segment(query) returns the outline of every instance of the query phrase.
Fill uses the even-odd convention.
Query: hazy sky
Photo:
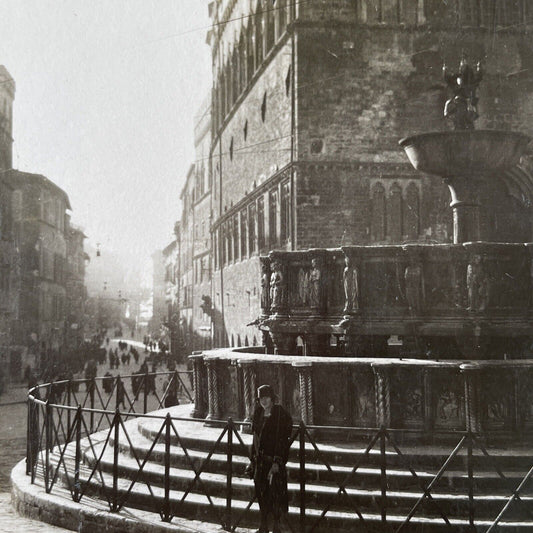
[[[0,59],[17,82],[14,109],[14,168],[45,175],[66,191],[73,207],[73,221],[83,227],[91,243],[101,242],[102,253],[134,251],[142,263],[155,248],[164,246],[170,242],[174,221],[178,218],[179,195],[188,167],[193,160],[193,117],[210,88],[210,53],[205,41],[209,21],[206,0],[0,0]]]

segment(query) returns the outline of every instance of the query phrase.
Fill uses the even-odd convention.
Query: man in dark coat
[[[268,533],[268,515],[273,514],[273,533],[279,533],[279,523],[281,514],[288,511],[287,475],[285,466],[288,458],[292,428],[292,418],[279,404],[274,404],[275,396],[272,388],[268,385],[263,385],[258,388],[257,403],[252,421],[253,440],[251,452],[251,463],[247,470],[253,476],[257,498],[260,507],[261,521],[258,533]]]

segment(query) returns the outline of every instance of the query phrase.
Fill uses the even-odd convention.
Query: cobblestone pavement
[[[49,525],[42,522],[22,517],[16,513],[11,504],[10,498],[10,494],[5,492],[0,494],[0,533],[63,533],[67,530]]]
[[[14,465],[24,457],[26,452],[26,417],[27,409],[25,401],[26,395],[26,389],[22,386],[10,387],[0,398],[0,492],[9,492],[10,488],[10,484],[9,480],[10,472]]]

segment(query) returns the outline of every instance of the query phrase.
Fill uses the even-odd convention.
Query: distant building
[[[152,253],[152,257],[153,271],[152,316],[150,320],[148,329],[151,334],[157,336],[159,335],[161,327],[166,321],[167,316],[166,297],[165,268],[163,254],[161,250],[157,250]]]
[[[212,304],[212,244],[211,240],[212,184],[209,162],[211,139],[211,108],[208,100],[202,103],[195,119],[194,133],[195,161],[190,167],[180,195],[182,206],[181,220],[175,226],[178,245],[179,297],[179,330],[182,349],[188,352],[212,347],[212,338],[213,316],[211,312]]]
[[[12,134],[13,122],[13,103],[15,96],[15,82],[5,67],[0,64],[0,170],[12,168],[12,152],[13,138]]]
[[[85,271],[86,263],[89,259],[88,255],[84,250],[84,241],[87,237],[82,230],[68,221],[66,232],[67,253],[66,258],[66,312],[65,339],[67,347],[71,349],[78,348],[84,339],[86,320],[86,309],[87,291],[85,283]]]
[[[21,376],[22,362],[22,348],[18,325],[20,278],[20,258],[13,231],[13,189],[3,175],[0,174],[0,364],[4,378],[15,378]]]
[[[19,302],[18,336],[23,344],[28,346],[31,354],[55,353],[65,345],[67,282],[67,220],[66,211],[72,209],[67,194],[50,180],[42,175],[23,172],[13,170],[5,174],[14,192],[14,232],[21,256],[21,280]]]

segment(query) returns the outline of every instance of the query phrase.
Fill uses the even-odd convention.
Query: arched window
[[[246,59],[246,39],[244,30],[243,30],[240,37],[238,49],[239,57],[239,94],[244,90],[247,84],[247,80],[246,76],[247,74]]]
[[[258,2],[257,9],[255,16],[255,68],[257,69],[261,63],[263,59],[263,22],[263,13],[260,2]]]
[[[227,223],[227,245],[228,263],[230,263],[234,260],[233,251],[233,220],[229,219]]]
[[[236,101],[240,92],[239,89],[239,52],[237,47],[233,49],[232,58],[231,68],[232,78],[232,103],[233,105]]]
[[[257,205],[257,232],[258,248],[259,252],[262,252],[266,245],[265,226],[265,220],[264,197],[262,196],[258,198]]]
[[[406,189],[406,196],[404,214],[404,230],[408,239],[412,240],[418,238],[420,230],[419,215],[419,193],[418,188],[415,183],[411,182]]]
[[[240,218],[240,225],[241,257],[243,258],[248,255],[247,245],[248,239],[248,230],[247,210],[246,208],[241,211]]]
[[[278,15],[278,25],[277,40],[282,36],[286,29],[287,23],[287,0],[278,0],[276,5],[278,9],[277,13]]]
[[[250,204],[248,208],[248,251],[249,255],[256,251],[256,206],[255,202]]]
[[[254,23],[250,22],[246,31],[247,35],[246,49],[247,65],[246,70],[247,84],[251,79],[255,71],[255,46]]]
[[[224,72],[223,72],[220,77],[219,88],[220,86],[220,123],[222,123],[223,122],[226,115],[226,88],[225,77]]]
[[[280,237],[282,244],[288,241],[290,236],[290,218],[291,214],[290,205],[290,185],[288,182],[281,185],[280,219]]]
[[[277,6],[270,3],[266,5],[265,19],[266,19],[266,42],[265,57],[273,46],[275,42],[276,33],[275,32],[275,13]]]
[[[237,213],[233,218],[233,254],[235,262],[240,259],[240,250],[239,227],[239,216]]]
[[[269,195],[269,244],[271,248],[275,248],[279,241],[278,240],[279,235],[278,232],[278,211],[279,195],[277,190],[272,190]]]
[[[389,217],[387,226],[389,235],[393,242],[401,242],[403,233],[402,228],[402,188],[395,182],[391,187],[389,197],[388,213]]]
[[[371,200],[371,240],[374,242],[380,242],[385,240],[386,232],[386,213],[385,190],[382,184],[376,183],[372,189]]]

